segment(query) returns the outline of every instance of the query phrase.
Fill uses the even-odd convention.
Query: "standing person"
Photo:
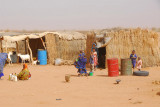
[[[97,53],[95,49],[96,48],[93,48],[93,52],[94,60],[94,68],[96,71],[96,67],[98,64],[98,58]]]
[[[91,51],[93,51],[93,49],[95,49],[97,53],[97,51],[98,51],[96,43],[94,42],[92,45]]]
[[[137,68],[140,72],[141,70],[142,62],[141,57],[138,57]]]
[[[133,50],[131,56],[130,54],[130,58],[132,62],[133,72],[136,66],[136,61],[137,57],[135,53],[135,50]]]
[[[89,58],[90,68],[90,72],[94,72],[94,57],[93,52],[91,52],[90,59]]]
[[[98,59],[98,55],[99,55],[98,48],[97,48],[97,45],[96,42],[95,42],[92,44],[91,52],[93,52],[94,49],[96,52],[97,53],[97,59]],[[98,67],[98,64],[95,66]],[[97,61],[98,61],[98,60]]]
[[[0,79],[1,81],[1,77],[4,76],[3,72],[3,68],[5,64],[5,62],[7,58],[8,54],[7,56],[7,53],[0,53]]]

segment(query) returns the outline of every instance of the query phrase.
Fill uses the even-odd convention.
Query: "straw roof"
[[[40,38],[50,33],[56,35],[60,36],[59,37],[59,38],[67,40],[74,40],[72,39],[76,40],[81,39],[86,39],[86,35],[83,34],[78,32],[63,31],[58,31],[60,32],[45,32],[41,33],[29,34],[18,34],[20,33],[14,34],[10,34],[2,33],[0,34],[0,38],[6,41],[10,41],[12,42],[25,40],[27,38],[31,39],[35,39]]]

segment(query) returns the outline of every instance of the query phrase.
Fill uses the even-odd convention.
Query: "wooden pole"
[[[33,62],[33,56],[32,58],[33,54],[32,56],[32,51],[29,44],[29,39],[28,37],[26,41],[27,43],[30,54],[30,59],[32,64]]]
[[[2,40],[0,40],[1,45],[0,43],[1,47],[1,53],[3,53],[3,47]]]
[[[4,38],[2,36],[1,41],[1,50],[2,54],[4,51],[3,46],[3,42]]]
[[[46,47],[44,42],[41,36],[40,40],[41,39],[43,45],[45,50],[46,50]]]
[[[7,54],[7,41],[5,41],[5,50]]]
[[[25,54],[28,54],[28,51],[26,43],[26,38],[25,40]]]
[[[19,48],[17,40],[16,42],[16,47],[17,55],[19,52]],[[17,63],[19,63],[19,55],[17,58]]]

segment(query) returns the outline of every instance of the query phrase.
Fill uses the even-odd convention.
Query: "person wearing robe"
[[[136,66],[136,62],[137,56],[135,53],[135,50],[133,50],[131,55],[130,56],[131,62],[132,60],[132,64],[133,72]]]
[[[96,61],[97,59],[97,62],[95,62],[95,66],[96,64],[95,69],[98,67],[98,56],[99,58],[98,54],[99,54],[97,46],[95,42],[92,44],[91,52],[94,52],[94,57],[95,55],[94,60]]]
[[[82,74],[87,74],[86,66],[87,60],[87,59],[84,52],[81,50],[79,55],[78,58],[78,60],[77,58],[74,64],[75,66],[78,70],[77,72],[81,75]]]
[[[95,71],[98,64],[98,58],[97,53],[95,49],[93,49],[93,53],[94,59],[93,59],[94,61],[94,65]]]
[[[8,55],[6,54],[8,53],[0,53],[0,79],[1,79],[3,75],[4,77],[3,68],[4,66]]]
[[[81,60],[78,61],[79,69],[79,73],[82,74],[87,74],[86,66],[87,60],[86,56],[85,55]]]
[[[23,67],[22,71],[18,74],[18,79],[21,80],[27,80],[31,78],[31,75],[28,69],[27,64],[24,64]]]

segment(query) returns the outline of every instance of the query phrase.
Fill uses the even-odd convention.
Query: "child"
[[[96,48],[93,48],[93,52],[94,60],[94,68],[96,71],[96,67],[98,64],[98,60],[97,53],[95,49]]]
[[[135,53],[135,50],[133,50],[131,56],[130,54],[130,59],[132,60],[133,72],[134,70],[136,65],[136,61],[137,57]]]
[[[137,68],[140,72],[141,71],[142,61],[140,57],[138,57]]]
[[[93,52],[91,52],[90,59],[89,58],[90,68],[90,72],[94,72],[94,57]]]

